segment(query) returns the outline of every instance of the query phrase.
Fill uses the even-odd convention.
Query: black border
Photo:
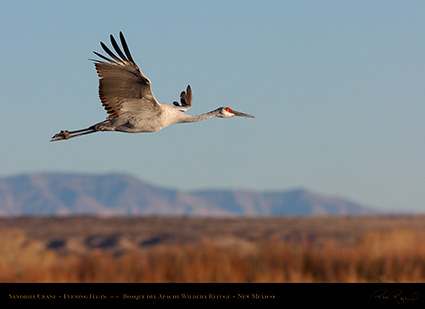
[[[309,305],[370,306],[387,307],[392,305],[415,306],[425,307],[425,284],[419,283],[288,283],[155,283],[144,283],[138,284],[128,283],[37,283],[33,284],[25,283],[0,283],[0,305],[5,305],[7,309],[16,305],[40,305],[44,306],[53,305],[123,305],[128,306],[159,305],[240,305],[254,305],[288,307],[296,305]]]

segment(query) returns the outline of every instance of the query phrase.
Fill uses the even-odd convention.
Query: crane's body
[[[85,129],[73,131],[63,130],[52,137],[51,141],[65,140],[70,138],[101,131],[116,131],[132,133],[147,132],[155,132],[172,124],[194,122],[212,118],[228,118],[239,116],[254,118],[253,116],[235,111],[227,107],[222,107],[207,113],[199,115],[191,115],[183,113],[192,107],[192,93],[190,85],[180,95],[180,103],[173,102],[174,106],[158,102],[151,91],[151,82],[141,71],[132,58],[123,35],[120,31],[121,42],[125,55],[121,50],[112,35],[110,36],[112,44],[118,56],[112,52],[101,41],[101,46],[112,59],[106,57],[96,52],[94,54],[107,61],[94,60],[97,72],[100,78],[99,83],[99,95],[103,105],[109,115],[106,120],[95,124]]]

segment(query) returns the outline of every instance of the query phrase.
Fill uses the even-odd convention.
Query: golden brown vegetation
[[[62,253],[46,248],[42,242],[29,238],[25,231],[14,229],[5,229],[0,231],[0,282],[421,282],[425,281],[425,239],[423,230],[413,229],[368,232],[351,244],[347,245],[328,239],[318,242],[305,239],[296,242],[277,240],[260,241],[236,247],[234,243],[228,243],[206,240],[198,243],[158,245],[143,249],[126,251],[119,255],[102,250],[91,250],[84,253]]]

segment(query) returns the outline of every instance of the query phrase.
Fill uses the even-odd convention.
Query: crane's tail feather
[[[75,137],[93,133],[99,131],[93,126],[90,127],[85,129],[73,131],[63,130],[53,136],[50,141],[53,142],[53,141],[66,140]]]

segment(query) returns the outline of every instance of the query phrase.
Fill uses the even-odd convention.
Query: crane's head
[[[235,111],[228,107],[222,107],[218,109],[218,117],[225,118],[230,118],[238,116],[243,117],[255,118],[254,116],[247,114]]]

